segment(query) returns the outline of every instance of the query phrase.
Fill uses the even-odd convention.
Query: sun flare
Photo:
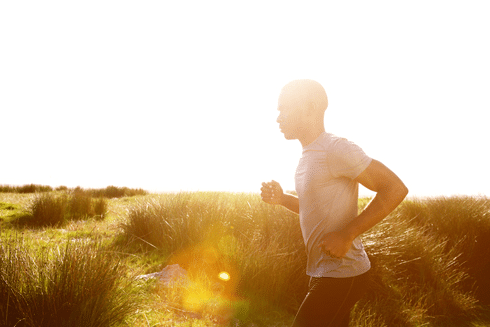
[[[224,271],[219,273],[219,277],[221,280],[226,281],[230,280],[230,275],[226,272]]]

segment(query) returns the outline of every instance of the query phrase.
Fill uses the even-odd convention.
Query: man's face
[[[278,107],[279,114],[277,120],[276,120],[279,125],[280,130],[284,135],[285,138],[289,140],[296,139],[301,135],[302,131],[302,121],[301,108],[292,101],[286,101],[280,97]]]

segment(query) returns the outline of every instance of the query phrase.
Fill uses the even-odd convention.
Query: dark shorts
[[[369,281],[369,272],[358,276],[346,278],[336,278],[324,277],[318,278],[312,277],[310,280],[309,290],[298,311],[293,323],[293,327],[313,327],[317,326],[328,327],[346,327],[349,323],[349,317],[350,311],[357,301],[361,299],[367,290]]]

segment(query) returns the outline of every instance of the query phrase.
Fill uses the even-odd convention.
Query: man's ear
[[[319,106],[314,102],[309,102],[305,104],[304,111],[306,117],[312,117],[317,115],[317,110],[318,110],[317,106]]]

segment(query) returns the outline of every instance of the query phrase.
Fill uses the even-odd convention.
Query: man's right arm
[[[299,214],[299,200],[296,196],[289,194],[284,193],[279,183],[275,181],[272,181],[267,183],[262,183],[261,196],[263,201],[269,204],[277,205],[281,205],[294,213]]]
[[[299,201],[298,197],[295,196],[290,194],[284,193],[283,192],[281,204],[283,206],[289,210],[297,214],[299,214]]]

